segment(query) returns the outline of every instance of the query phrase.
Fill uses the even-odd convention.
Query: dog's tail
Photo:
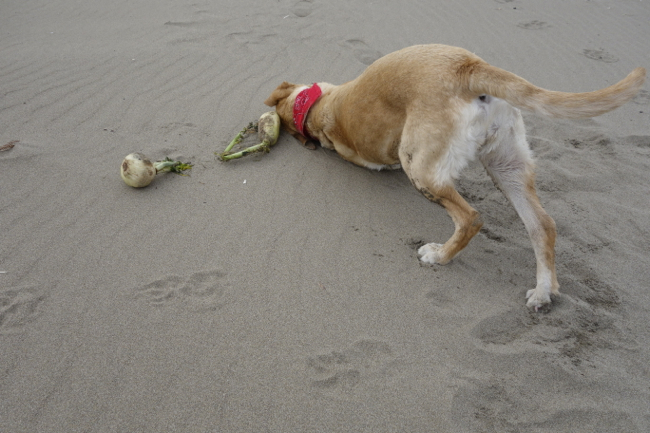
[[[471,92],[477,94],[488,94],[505,100],[512,105],[521,109],[552,117],[563,118],[586,118],[600,115],[622,106],[636,95],[645,81],[646,71],[642,66],[635,69],[625,78],[616,84],[600,90],[582,93],[571,93],[545,90],[532,84],[517,75],[490,65],[480,60],[471,59],[465,62],[457,71]]]

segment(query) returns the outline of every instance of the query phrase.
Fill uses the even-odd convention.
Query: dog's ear
[[[287,98],[293,91],[296,87],[296,85],[285,81],[274,90],[271,94],[264,102],[267,105],[272,107],[277,105],[281,100]]]

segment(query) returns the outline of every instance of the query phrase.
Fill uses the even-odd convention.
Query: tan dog
[[[532,241],[537,263],[537,287],[527,292],[527,305],[536,309],[551,302],[550,294],[559,294],[555,268],[555,223],[542,207],[536,193],[533,159],[525,135],[524,123],[518,108],[557,118],[583,118],[597,116],[619,107],[635,96],[645,81],[645,68],[637,68],[619,83],[598,91],[583,93],[569,93],[550,91],[537,87],[514,74],[492,66],[464,49],[441,45],[422,45],[402,49],[377,60],[356,79],[339,86],[320,82],[312,88],[283,82],[264,103],[275,107],[285,129],[305,144],[310,136],[319,141],[323,147],[336,150],[343,158],[356,164],[373,169],[402,167],[413,184],[426,198],[444,207],[455,223],[455,232],[445,244],[429,243],[419,249],[420,260],[427,263],[445,264],[463,249],[482,226],[480,215],[455,190],[454,181],[471,160],[478,156],[496,185],[503,191],[522,219]],[[323,92],[311,107],[294,120],[306,99],[316,99],[313,91],[319,87]]]

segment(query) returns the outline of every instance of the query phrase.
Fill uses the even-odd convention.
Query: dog
[[[491,65],[463,48],[435,44],[413,46],[389,54],[377,60],[355,79],[344,84],[315,83],[310,86],[284,82],[271,93],[265,104],[276,109],[284,129],[306,145],[316,140],[325,148],[334,150],[345,160],[369,169],[402,168],[412,183],[427,199],[444,207],[455,224],[455,232],[444,244],[428,243],[417,249],[423,263],[444,265],[460,252],[478,232],[483,224],[479,213],[468,204],[454,187],[454,182],[471,160],[478,156],[494,183],[507,197],[524,223],[532,243],[537,263],[537,286],[526,293],[527,306],[536,309],[551,303],[551,295],[559,295],[559,285],[556,276],[554,247],[556,238],[556,223],[543,209],[536,192],[533,157],[526,136],[521,110],[556,118],[585,118],[597,116],[619,107],[634,97],[645,81],[646,69],[637,68],[621,81],[604,89],[583,93],[567,93],[542,89],[512,73]]]

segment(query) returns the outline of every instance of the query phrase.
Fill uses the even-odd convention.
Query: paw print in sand
[[[188,279],[177,276],[169,276],[152,282],[136,289],[135,297],[145,301],[151,305],[159,307],[168,306],[177,306],[197,311],[215,310],[223,306],[223,296],[227,289],[228,285],[225,279],[226,274],[218,271],[207,271],[192,274]]]
[[[339,392],[348,393],[359,387],[372,381],[381,380],[387,375],[394,360],[394,356],[390,346],[385,342],[373,340],[361,340],[342,351],[333,351],[328,354],[319,355],[307,358],[307,366],[311,378],[310,384],[313,389],[328,392]]]
[[[20,332],[26,324],[36,319],[40,313],[40,308],[42,303],[46,297],[42,290],[35,287],[18,287],[0,291],[0,334],[6,335]]]

